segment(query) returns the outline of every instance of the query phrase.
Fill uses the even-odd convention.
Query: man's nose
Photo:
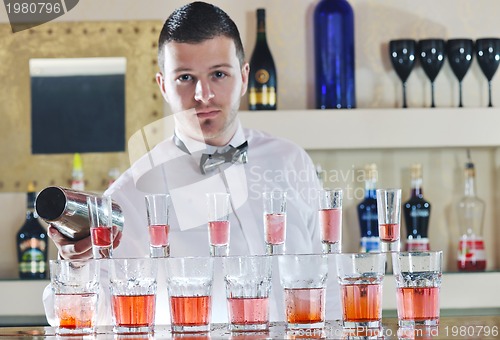
[[[210,86],[207,82],[200,80],[197,81],[195,92],[195,100],[206,103],[207,102],[215,96],[210,87]]]

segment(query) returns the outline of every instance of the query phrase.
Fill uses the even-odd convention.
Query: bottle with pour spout
[[[483,226],[485,210],[485,202],[476,195],[475,178],[475,168],[474,164],[471,160],[470,154],[470,150],[466,150],[468,159],[465,165],[464,197],[459,202],[457,208],[460,237],[458,247],[457,262],[458,270],[467,272],[470,271],[484,271],[486,268],[486,255],[483,236]]]

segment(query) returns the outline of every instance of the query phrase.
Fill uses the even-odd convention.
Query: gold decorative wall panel
[[[22,32],[12,33],[10,25],[0,25],[0,157],[0,191],[11,192],[24,192],[29,181],[34,181],[38,190],[50,185],[68,186],[71,179],[73,154],[31,155],[31,102],[29,64],[31,58],[125,57],[127,61],[125,80],[125,107],[126,141],[135,132],[145,125],[162,117],[163,99],[155,81],[155,75],[157,71],[157,39],[162,26],[161,21],[123,21],[119,22],[96,22],[48,23]],[[127,152],[111,153],[86,153],[82,155],[87,191],[103,191],[107,186],[109,169],[116,167],[122,172],[130,165]]]

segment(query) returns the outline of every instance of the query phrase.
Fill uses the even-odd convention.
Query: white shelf
[[[48,280],[2,280],[0,283],[0,318],[7,316],[28,316],[45,315],[42,297],[44,289],[51,282]]]
[[[333,149],[416,148],[459,147],[483,147],[500,146],[500,109],[494,108],[410,108],[408,109],[362,109],[340,110],[295,110],[261,111],[242,111],[240,116],[243,126],[262,130],[274,135],[289,139],[308,150]]]

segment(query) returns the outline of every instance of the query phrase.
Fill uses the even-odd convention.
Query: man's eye
[[[218,71],[217,71],[215,72],[214,73],[214,77],[217,78],[222,78],[226,77],[226,74],[222,72]]]
[[[178,79],[181,81],[188,81],[192,80],[192,77],[189,75],[181,75]]]

